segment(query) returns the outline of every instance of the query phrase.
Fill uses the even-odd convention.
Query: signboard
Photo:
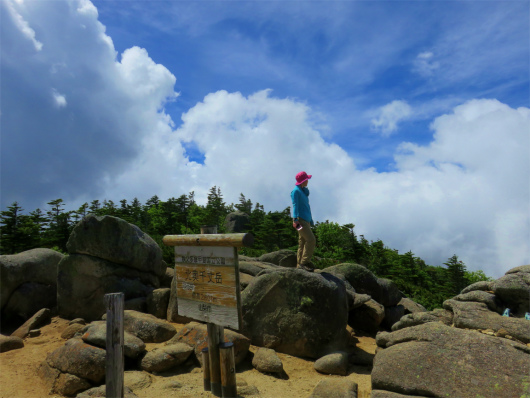
[[[237,252],[236,247],[196,246],[175,246],[175,269],[177,281],[178,314],[198,320],[232,328],[238,331],[241,323],[239,276]]]

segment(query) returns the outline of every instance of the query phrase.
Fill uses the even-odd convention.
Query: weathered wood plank
[[[210,366],[210,370],[211,392],[218,397],[222,397],[221,378],[220,361],[219,342],[221,341],[220,336],[220,331],[221,327],[213,323],[207,323],[208,341],[208,349]]]
[[[194,285],[187,282],[177,281],[177,288],[178,300],[182,299],[186,299],[204,303],[230,307],[236,307],[238,302],[237,296],[234,288],[232,287],[207,285],[208,284],[200,284]]]
[[[211,391],[210,369],[209,355],[209,351],[208,347],[202,349],[203,374],[203,380],[204,390],[207,391]]]
[[[178,265],[182,264],[216,266],[233,266],[235,262],[235,256],[233,247],[215,246],[175,246],[175,263]]]
[[[246,233],[239,233],[237,234],[208,234],[186,235],[168,235],[164,236],[163,241],[164,244],[170,246],[214,246],[237,247],[251,247],[254,242],[254,238],[252,234]]]
[[[184,316],[201,321],[214,323],[221,326],[225,326],[239,331],[240,321],[241,317],[237,307],[233,307],[219,306],[214,304],[195,301],[179,297],[178,302],[178,314]]]
[[[220,362],[221,380],[222,398],[237,398],[236,375],[235,365],[234,344],[231,342],[222,342],[219,344],[220,354]]]
[[[104,295],[107,311],[107,320],[106,324],[107,328],[106,343],[106,397],[111,398],[124,398],[124,335],[123,324],[124,302],[124,293],[113,293]]]
[[[235,288],[236,284],[235,267],[195,265],[183,264],[178,264],[175,269],[176,269],[177,280],[197,285],[200,284],[220,287],[225,286],[223,287]]]
[[[233,247],[185,246],[176,246],[175,251],[175,269],[177,280],[176,286],[179,305],[178,314],[202,321],[215,323],[219,325],[226,326],[239,330],[239,326],[241,322],[239,271],[237,249]]]

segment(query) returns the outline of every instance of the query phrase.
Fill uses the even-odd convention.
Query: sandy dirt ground
[[[313,368],[314,362],[284,354],[278,353],[282,361],[287,377],[281,378],[263,374],[253,368],[249,359],[237,366],[237,378],[239,396],[270,398],[308,398],[319,381],[324,379],[345,377],[358,383],[358,398],[370,398],[371,388],[370,367],[350,366],[347,376],[322,375]],[[43,382],[36,374],[37,367],[46,357],[48,353],[63,345],[65,341],[59,336],[68,325],[68,321],[56,316],[51,323],[41,328],[41,336],[24,339],[25,347],[0,354],[0,398],[44,398],[49,397],[58,398],[62,396],[50,394]],[[187,366],[180,367],[175,371],[156,375],[146,374],[151,383],[133,388],[134,393],[140,398],[181,398],[214,397],[213,393],[204,391],[202,371],[198,364],[190,361]],[[352,339],[357,347],[371,354],[375,353],[376,344],[374,338],[363,336],[356,336]],[[259,393],[251,395],[247,395],[254,386]],[[149,343],[146,348],[150,350],[158,345]],[[172,324],[179,330],[184,325]],[[257,347],[251,346],[250,351],[255,352]]]

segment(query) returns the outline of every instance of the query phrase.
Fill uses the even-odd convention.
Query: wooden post
[[[221,375],[222,395],[223,398],[237,398],[236,376],[235,367],[234,344],[231,342],[226,343],[222,342],[219,346],[220,350]]]
[[[124,337],[123,324],[124,302],[124,293],[113,293],[104,295],[107,310],[106,331],[106,398],[124,398]]]
[[[207,347],[202,350],[203,373],[204,390],[207,391],[211,391],[210,370],[210,366],[208,349]]]
[[[222,397],[220,362],[219,343],[224,341],[220,339],[222,333],[224,339],[224,328],[213,323],[207,323],[208,339],[208,347],[210,371],[210,385],[211,391],[215,396]],[[201,226],[201,234],[217,234],[217,226]]]
[[[208,348],[202,351],[203,363],[204,390],[209,390],[217,397],[236,397],[235,364],[233,344],[224,345],[224,326],[240,330],[241,319],[239,267],[237,247],[252,247],[255,238],[250,234],[217,234],[217,226],[201,226],[201,235],[166,235],[163,239],[164,245],[175,246],[176,287],[179,303],[178,314],[207,322],[208,340]],[[226,351],[221,362],[221,348]]]
[[[207,323],[208,337],[208,342],[210,369],[211,392],[216,396],[220,397],[222,396],[221,381],[220,360],[219,345],[220,342],[219,337],[219,326],[212,323]]]

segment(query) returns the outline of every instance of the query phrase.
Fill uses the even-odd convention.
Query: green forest
[[[154,196],[142,204],[136,197],[131,201],[124,199],[117,204],[110,200],[96,200],[83,204],[78,210],[65,210],[66,204],[62,199],[51,200],[44,211],[39,208],[28,213],[16,202],[0,213],[0,254],[13,254],[34,248],[49,248],[65,253],[69,235],[76,224],[87,214],[109,215],[121,218],[137,226],[152,237],[162,248],[165,260],[170,266],[173,262],[173,249],[162,244],[162,236],[174,234],[199,234],[201,225],[217,225],[219,234],[225,232],[225,218],[231,212],[239,210],[247,214],[250,219],[247,232],[254,234],[255,242],[253,248],[240,248],[240,254],[255,257],[262,254],[282,249],[297,250],[298,234],[292,226],[290,206],[280,211],[266,211],[260,203],[254,203],[241,193],[238,204],[226,204],[221,189],[215,186],[209,190],[207,203],[203,205],[196,204],[194,192],[164,201]],[[397,250],[387,247],[381,240],[373,241],[355,233],[355,225],[351,223],[342,225],[327,220],[316,224],[314,230],[317,241],[314,262],[316,267],[322,269],[332,265],[347,262],[354,262],[365,266],[378,276],[392,280],[406,296],[423,305],[429,310],[442,307],[443,301],[456,295],[466,286],[477,281],[490,280],[482,271],[470,272],[456,254],[451,254],[443,265],[429,265],[410,251],[402,254]]]

